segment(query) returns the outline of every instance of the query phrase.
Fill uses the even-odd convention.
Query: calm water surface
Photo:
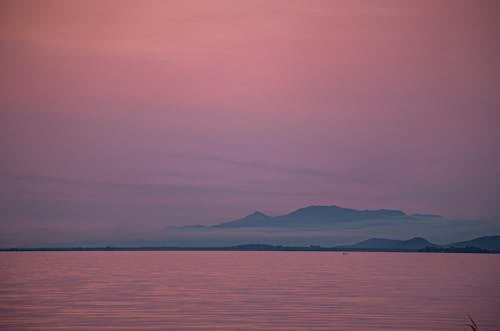
[[[482,330],[500,330],[500,255],[454,254],[376,253],[299,252],[0,252],[0,330],[388,330],[466,330],[467,314],[472,315]]]

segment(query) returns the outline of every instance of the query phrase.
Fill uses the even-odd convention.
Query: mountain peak
[[[256,216],[260,217],[264,216],[265,217],[269,217],[269,216],[259,211],[256,211],[251,214],[246,217],[258,217]]]
[[[332,212],[343,211],[348,211],[352,210],[350,209],[339,207],[335,205],[330,206],[320,205],[312,205],[304,207],[291,212],[285,216],[299,216],[308,215],[306,216],[325,214],[331,214]]]
[[[213,227],[224,228],[247,227],[262,226],[266,226],[272,218],[272,217],[265,214],[259,211],[256,211],[251,214],[239,219],[219,224],[213,226]]]

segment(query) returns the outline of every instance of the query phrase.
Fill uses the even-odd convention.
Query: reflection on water
[[[466,330],[467,314],[472,314],[482,331],[500,329],[500,255],[387,253],[287,252],[0,252],[0,330],[258,330],[361,330],[365,329],[436,330]]]

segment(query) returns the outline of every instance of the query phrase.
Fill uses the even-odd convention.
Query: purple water
[[[471,315],[482,330],[500,330],[500,255],[465,254],[369,253],[311,252],[5,252],[0,254],[0,330],[388,330],[467,330],[467,314]]]

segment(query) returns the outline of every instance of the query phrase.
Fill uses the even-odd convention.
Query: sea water
[[[474,319],[482,330],[500,330],[500,255],[478,254],[298,252],[227,252],[205,251],[196,252],[140,251],[102,252],[0,252],[0,330],[467,330],[468,314]]]

